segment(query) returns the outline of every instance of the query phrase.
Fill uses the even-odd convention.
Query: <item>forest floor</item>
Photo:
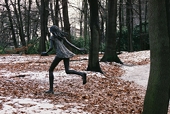
[[[86,71],[88,63],[88,55],[77,55],[71,59],[70,64],[70,68],[79,71],[83,71],[87,73],[87,83],[83,86],[81,76],[66,74],[64,70],[63,62],[60,62],[56,68],[54,74],[54,88],[55,94],[45,94],[44,91],[48,90],[49,86],[48,74],[48,70],[51,63],[55,56],[53,55],[42,57],[38,55],[0,55],[0,86],[0,113],[3,114],[65,114],[134,114],[140,114],[142,111],[145,92],[146,90],[149,73],[150,53],[149,51],[142,51],[138,52],[128,53],[125,52],[119,55],[120,58],[125,65],[118,64],[113,62],[100,62],[100,65],[104,73],[104,74],[99,73],[95,72]]]

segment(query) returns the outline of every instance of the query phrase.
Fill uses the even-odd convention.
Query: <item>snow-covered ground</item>
[[[46,100],[28,99],[30,98],[19,99],[15,99],[7,97],[8,98],[0,97],[0,99],[6,99],[6,101],[3,105],[3,109],[0,112],[2,114],[15,114],[13,113],[18,114],[67,114],[71,113],[82,114],[86,114],[88,113],[78,109],[78,106],[76,107],[65,110],[59,109],[65,106],[63,105],[65,104],[57,104],[59,105],[48,103],[50,102]],[[78,104],[73,104],[76,105]]]
[[[146,64],[148,65],[132,66],[134,67],[130,66],[123,66],[124,71],[125,69],[125,74],[124,74],[120,77],[125,80],[132,81],[146,88],[147,86],[149,76],[150,64]]]
[[[84,104],[78,104],[73,107],[66,109],[63,110],[62,108],[66,104],[53,104],[49,102],[51,101],[44,99],[45,100],[39,99],[21,98],[3,97],[5,96],[1,97],[0,98],[0,103],[3,102],[3,105],[1,105],[2,109],[0,111],[1,114],[15,114],[13,113],[22,114],[52,114],[89,114],[89,112],[82,111],[80,107],[83,107]],[[120,78],[124,80],[131,81],[145,88],[147,87],[147,83],[149,75],[149,69],[150,65],[149,64],[150,52],[148,51],[143,51],[139,52],[127,53],[125,52],[119,55],[120,58],[124,64],[125,65],[120,65],[122,70],[124,70],[124,73]],[[19,76],[23,76],[26,78],[36,80],[41,80],[42,83],[48,83],[48,72],[46,71],[33,71],[35,72],[24,70],[26,71],[11,72],[9,69],[8,71],[1,68],[0,72],[0,76],[11,77]],[[0,59],[0,63],[5,63],[14,64],[17,62],[23,63],[30,62],[30,60],[28,57],[18,56],[1,56]],[[73,75],[69,75],[64,72],[64,68],[59,71],[54,73],[55,77],[55,83],[60,82],[64,80],[74,79],[78,79],[81,77]],[[89,75],[99,76],[100,77],[104,77],[104,75],[103,74],[85,71],[87,73],[87,77]],[[40,57],[36,56],[31,60],[35,62],[31,64],[36,64],[36,60],[37,61],[40,60]],[[48,63],[47,61],[47,66],[49,66],[50,62]],[[44,59],[45,62],[48,59]]]
[[[130,81],[133,81],[138,84],[146,88],[147,86],[149,76],[150,66],[149,57],[150,59],[150,51],[141,51],[137,52],[129,53],[124,53],[120,55],[120,59],[121,58],[123,62],[126,62],[125,65],[122,65],[122,69],[126,72],[121,76],[122,79]],[[129,64],[128,61],[133,61],[140,62],[141,60],[141,65],[135,64]]]

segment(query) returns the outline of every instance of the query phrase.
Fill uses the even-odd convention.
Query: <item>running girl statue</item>
[[[52,36],[50,38],[50,47],[48,51],[47,52],[43,52],[42,51],[41,56],[46,56],[49,54],[47,53],[53,50],[51,49],[55,48],[56,52],[56,54],[55,58],[52,63],[49,69],[49,84],[50,86],[48,91],[45,92],[48,93],[52,93],[52,94],[54,93],[53,89],[53,85],[54,77],[53,72],[55,68],[59,63],[62,59],[64,62],[65,72],[68,74],[76,74],[81,76],[83,81],[83,84],[86,84],[86,73],[82,72],[79,72],[74,70],[70,70],[69,68],[69,64],[70,58],[74,56],[75,54],[68,49],[66,47],[63,42],[67,43],[67,44],[73,48],[74,48],[80,51],[85,51],[85,49],[76,47],[76,46],[71,43],[66,39],[67,33],[66,33],[62,31],[55,25],[54,25],[50,27],[50,31],[52,34]]]

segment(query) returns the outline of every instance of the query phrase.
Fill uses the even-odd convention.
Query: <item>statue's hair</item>
[[[67,37],[69,35],[65,32],[60,30],[58,26],[54,25],[50,27],[50,32],[56,37],[62,38],[63,37]]]

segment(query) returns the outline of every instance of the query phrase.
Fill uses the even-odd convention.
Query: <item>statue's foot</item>
[[[47,90],[49,91],[45,91],[45,93],[52,94],[54,94],[54,91],[52,90]]]
[[[86,73],[83,73],[82,77],[83,83],[84,84],[86,84]]]

